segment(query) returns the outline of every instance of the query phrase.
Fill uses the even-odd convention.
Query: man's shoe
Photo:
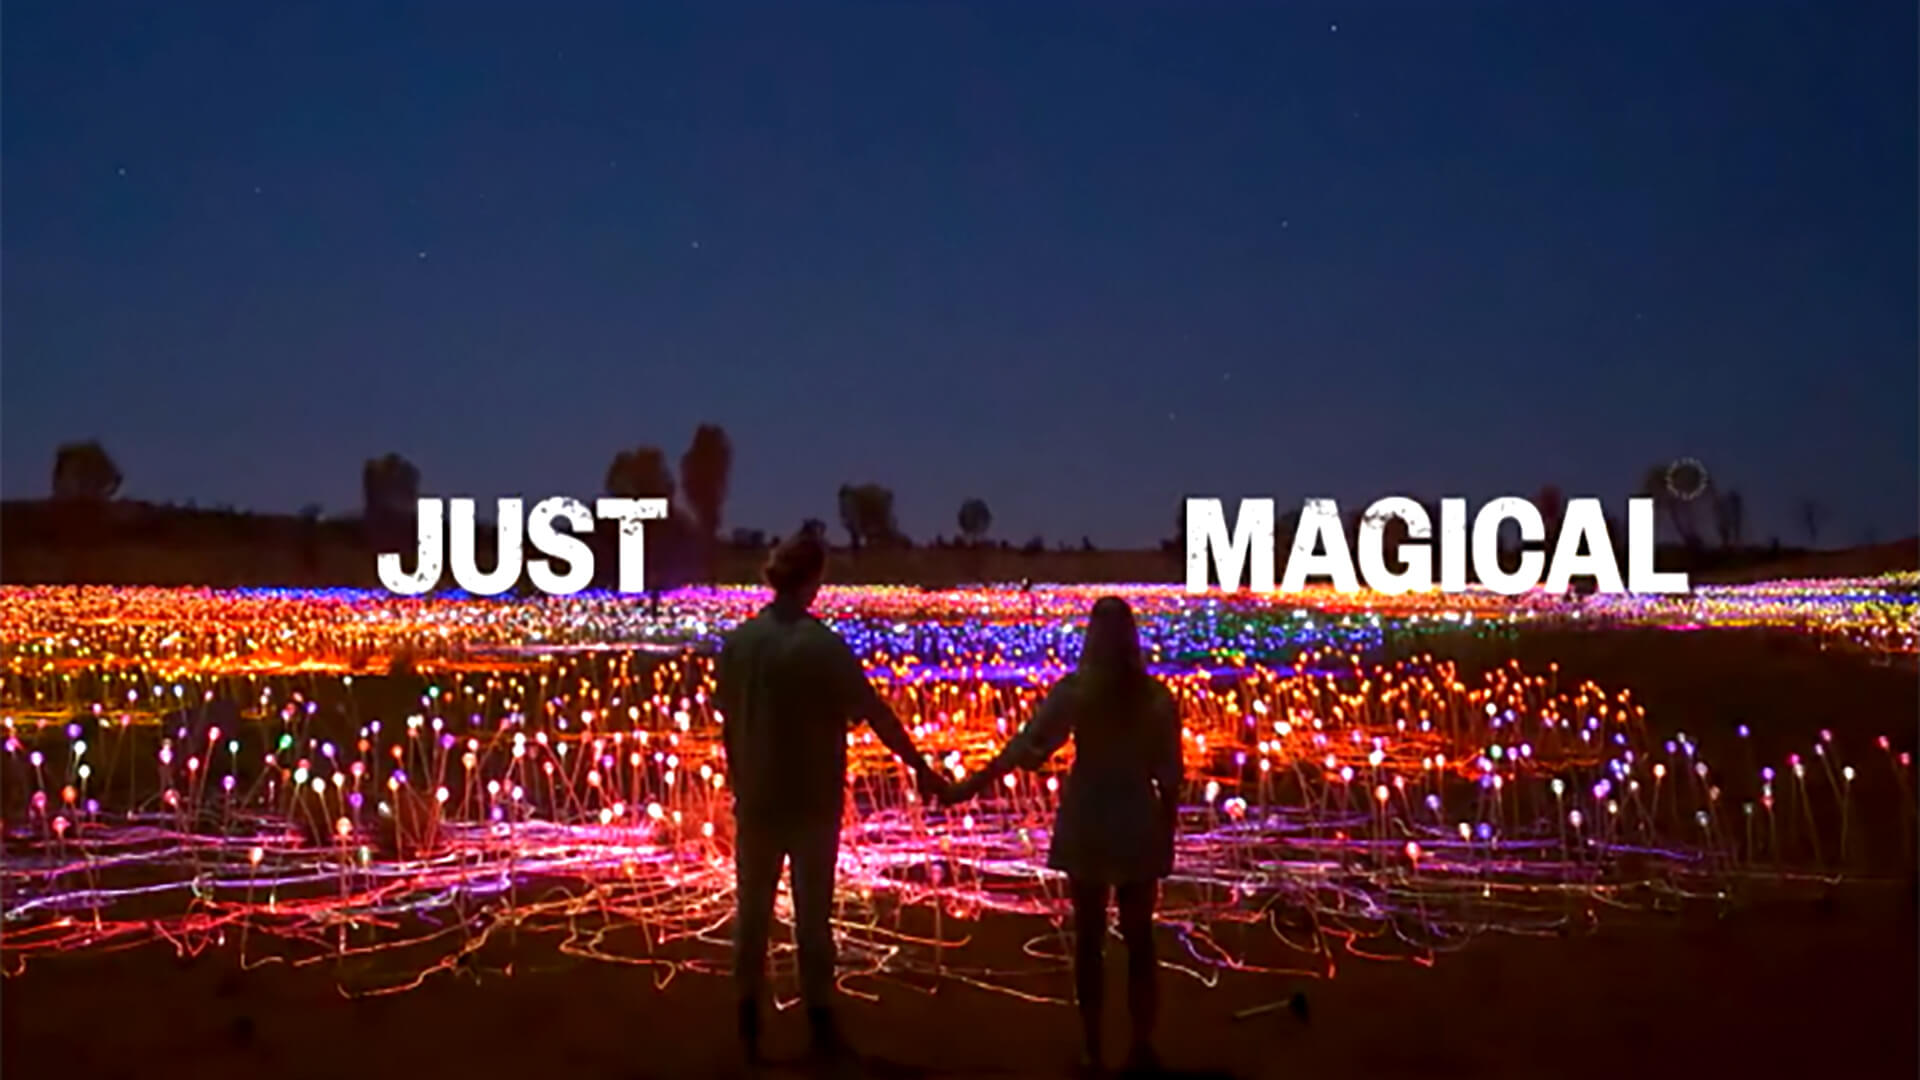
[[[811,1050],[814,1057],[820,1060],[838,1060],[850,1056],[851,1050],[842,1033],[832,1009],[815,1007],[808,1009],[808,1019],[811,1036]]]
[[[760,1047],[761,1025],[761,1016],[757,999],[742,999],[737,1006],[737,1029],[740,1042],[746,1059],[749,1064],[756,1065],[762,1062]]]
[[[1134,1076],[1151,1076],[1160,1074],[1163,1070],[1163,1065],[1159,1056],[1150,1043],[1137,1043],[1132,1047],[1123,1067],[1124,1073]]]

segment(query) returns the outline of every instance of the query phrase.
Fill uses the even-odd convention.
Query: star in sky
[[[1872,384],[1912,378],[1912,188],[1886,170],[1913,161],[1911,13],[1889,26],[1742,6],[1737,33],[1710,20],[1673,20],[1649,37],[1640,16],[1607,4],[1498,31],[1427,4],[1396,8],[1396,33],[1332,51],[1303,40],[1305,25],[1329,15],[1246,8],[1164,40],[1130,18],[1089,34],[1036,35],[1019,19],[794,19],[799,48],[745,46],[723,20],[610,20],[601,33],[476,15],[457,47],[431,48],[345,12],[333,28],[382,79],[364,81],[305,43],[309,28],[263,4],[257,28],[286,48],[245,46],[225,5],[173,5],[141,28],[175,44],[128,70],[75,7],[55,5],[7,41],[7,256],[31,282],[6,343],[17,354],[85,358],[8,373],[6,487],[44,491],[45,452],[110,416],[130,498],[226,500],[261,510],[360,500],[355,464],[394,448],[441,490],[592,485],[599,455],[636,441],[674,450],[701,419],[724,424],[739,448],[730,519],[777,529],[832,512],[833,491],[879,446],[907,533],[950,531],[948,507],[978,487],[1011,532],[1152,542],[1165,528],[1152,493],[1310,484],[1337,494],[1458,485],[1620,494],[1659,448],[1702,438],[1696,400],[1737,373],[1739,410],[1766,422],[1711,424],[1700,452],[1745,476],[1756,529],[1803,534],[1792,507],[1803,487],[1888,533],[1912,519],[1912,399],[1843,386],[1808,359],[1843,347]],[[272,466],[237,470],[213,448],[180,441],[162,417],[299,393],[340,410],[360,403],[355,380],[320,386],[303,375],[337,357],[365,364],[402,339],[412,375],[511,370],[527,354],[560,357],[540,392],[571,403],[569,384],[626,387],[578,409],[531,410],[524,455],[463,425],[420,425],[402,409],[289,444],[257,417],[233,436],[274,446]],[[1219,387],[1195,387],[1196,430],[1127,444],[1129,485],[1090,489],[1023,435],[970,440],[982,407],[1006,412],[1004,429],[1094,445],[1118,418],[1179,420],[1167,373],[1212,363]],[[1271,401],[1338,400],[1331,374],[1365,378],[1373,439],[1351,442],[1337,409],[1296,408],[1292,437],[1343,447],[1279,478],[1256,460]],[[1628,375],[1573,397],[1511,384],[1520,356],[1623,365]],[[361,273],[411,235],[460,245],[431,272]],[[1802,452],[1759,433],[1817,407],[1850,414]],[[1846,276],[1777,256],[1780,205]],[[1435,415],[1497,408],[1557,418],[1417,435]],[[657,244],[697,222],[729,252],[690,267]],[[813,364],[844,393],[805,412],[782,407]],[[933,39],[906,70],[856,58]],[[1591,161],[1617,161],[1645,183],[1595,184]],[[1625,88],[1637,105],[1633,124],[1591,110]],[[1647,403],[1626,388],[1645,375],[1683,390]],[[159,378],[140,357],[154,352],[197,359]],[[875,143],[915,116],[968,117]],[[121,152],[156,165],[136,187],[124,161],[91,170]],[[1820,474],[1808,453],[1876,468]],[[210,334],[244,288],[251,315]],[[394,91],[421,91],[404,110],[377,106]],[[1714,78],[1702,77],[1695,46],[1714,46]],[[1076,71],[1074,94],[1055,94],[1061,69]],[[269,112],[316,122],[261,127]],[[234,179],[260,206],[231,206]],[[1560,427],[1604,433],[1567,445]]]

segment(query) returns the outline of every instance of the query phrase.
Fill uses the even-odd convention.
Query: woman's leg
[[[1122,885],[1117,889],[1120,929],[1127,948],[1128,999],[1131,1028],[1132,1058],[1143,1064],[1153,1061],[1152,1038],[1157,1019],[1159,1004],[1157,981],[1158,966],[1153,934],[1154,912],[1158,882],[1146,881]]]
[[[1074,958],[1074,975],[1085,1049],[1089,1063],[1097,1065],[1102,1061],[1102,1016],[1104,997],[1103,947],[1108,927],[1107,912],[1110,889],[1105,883],[1084,881],[1070,876],[1069,887],[1073,906],[1075,951]]]

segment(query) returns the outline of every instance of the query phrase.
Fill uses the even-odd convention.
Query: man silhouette
[[[922,794],[937,796],[947,790],[897,717],[871,686],[856,656],[839,635],[808,613],[824,578],[826,551],[819,538],[805,531],[781,544],[770,556],[763,575],[775,594],[771,602],[728,635],[718,658],[716,678],[724,748],[734,797],[736,878],[735,963],[740,1041],[750,1062],[759,1058],[760,1009],[773,904],[783,862],[791,862],[794,920],[801,981],[815,1053],[835,1057],[846,1049],[834,1017],[835,957],[829,921],[847,776],[848,725],[865,720],[886,747],[911,766]]]

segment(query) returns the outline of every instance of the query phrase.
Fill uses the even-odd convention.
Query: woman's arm
[[[1162,815],[1171,827],[1177,821],[1181,786],[1184,779],[1184,767],[1181,729],[1177,704],[1171,693],[1163,687],[1157,687],[1159,692],[1154,711],[1154,719],[1156,723],[1157,752],[1153,775],[1160,798]]]
[[[1065,744],[1072,731],[1072,710],[1069,703],[1070,693],[1059,683],[1043,700],[1025,725],[980,771],[969,776],[952,790],[951,801],[958,802],[973,798],[991,784],[1015,768],[1038,769]]]

